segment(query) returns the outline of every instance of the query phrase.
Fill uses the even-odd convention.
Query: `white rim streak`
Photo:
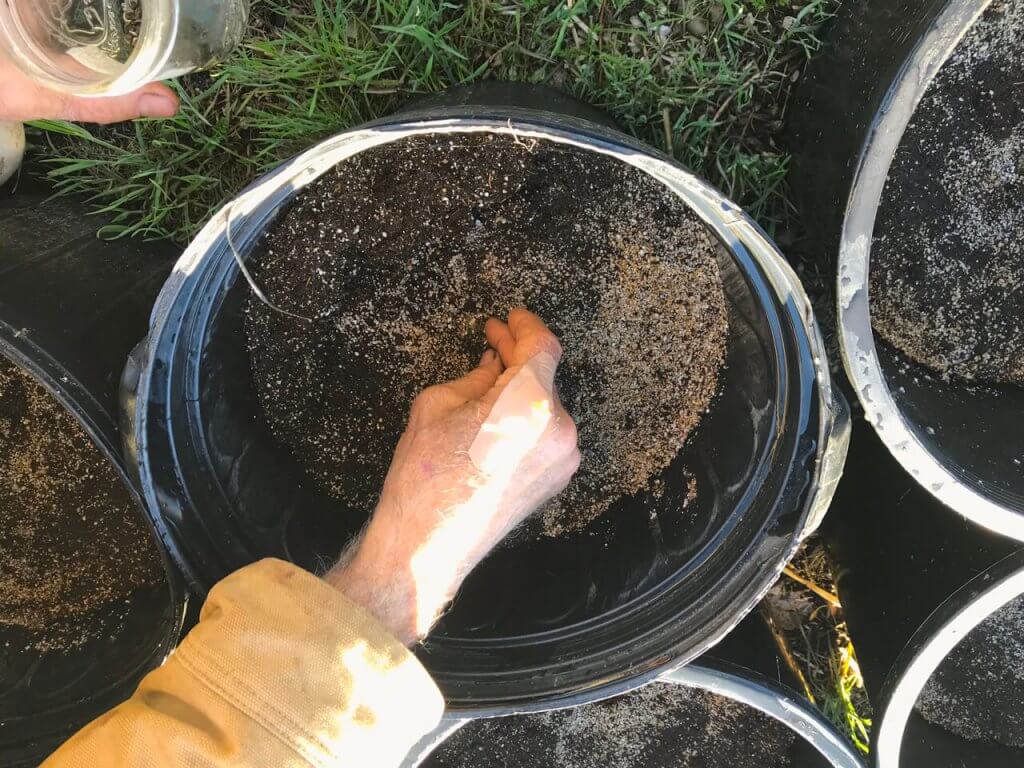
[[[919,695],[933,673],[958,643],[980,623],[1009,602],[1024,594],[1024,570],[1020,570],[999,582],[975,598],[928,639],[905,668],[890,696],[883,712],[878,732],[876,748],[876,763],[879,768],[900,768],[900,754],[906,726]]]
[[[943,503],[978,524],[1002,534],[1024,541],[1024,517],[979,493],[956,477],[921,443],[893,399],[879,363],[869,312],[868,279],[871,245],[877,210],[892,159],[917,105],[934,76],[991,0],[953,0],[922,40],[893,85],[882,108],[883,114],[867,139],[848,201],[839,253],[837,285],[839,327],[844,364],[869,421],[896,459],[919,483]]]

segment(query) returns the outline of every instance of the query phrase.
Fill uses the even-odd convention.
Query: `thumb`
[[[153,83],[131,93],[119,96],[91,98],[70,96],[50,91],[39,92],[35,111],[39,116],[81,122],[108,124],[144,117],[167,118],[174,116],[179,108],[179,99],[172,89],[160,83]]]

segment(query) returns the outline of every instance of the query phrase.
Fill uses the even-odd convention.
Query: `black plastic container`
[[[46,190],[23,178],[18,194],[0,200],[0,354],[29,373],[76,418],[122,480],[144,517],[141,500],[126,476],[116,419],[117,387],[120,369],[136,335],[145,328],[147,309],[171,266],[167,251],[156,257],[147,246],[102,243],[95,238],[96,221],[85,217],[83,209],[67,201],[46,201]],[[161,551],[165,577],[162,583],[133,597],[126,626],[114,637],[93,641],[74,652],[45,654],[10,642],[13,631],[0,631],[0,765],[10,768],[36,765],[77,729],[128,697],[144,674],[161,663],[177,641],[185,604],[183,585],[176,569]]]
[[[988,0],[869,0],[845,4],[831,28],[822,54],[813,61],[796,94],[789,115],[794,164],[790,179],[802,214],[820,252],[835,265],[837,275],[838,323],[845,366],[865,413],[887,447],[922,486],[948,506],[984,527],[1024,541],[1024,472],[1021,468],[1020,414],[1024,411],[1024,388],[947,382],[909,361],[875,336],[871,327],[868,278],[876,215],[890,164],[922,95],[959,42],[990,4]]]
[[[832,514],[822,530],[842,567],[839,588],[849,629],[875,711],[873,760],[881,768],[952,768],[956,766],[1016,767],[1024,762],[1023,751],[959,738],[924,720],[912,708],[929,676],[956,642],[993,610],[1024,591],[1024,553],[1018,542],[992,533],[948,511],[899,466],[866,423],[855,424],[846,471],[835,496]]]
[[[780,656],[764,621],[759,612],[752,612],[709,653],[686,666],[666,674],[651,684],[684,685],[724,697],[761,712],[793,731],[796,737],[787,752],[779,756],[792,768],[862,768],[862,757],[815,708],[810,705],[799,690],[799,685]],[[442,742],[456,735],[462,729],[480,728],[479,720],[459,719],[458,713],[449,713],[441,725],[414,748],[403,764],[403,768],[430,768],[438,763],[434,755]],[[665,728],[651,758],[661,763],[673,761],[673,750],[690,746],[680,743],[672,728]],[[594,745],[595,753],[578,761],[590,765],[608,764],[608,756],[600,751],[601,745]],[[543,743],[529,744],[530,753],[536,755],[537,765],[544,765],[548,756]],[[715,756],[698,754],[695,759],[709,768],[732,768],[714,760]],[[462,745],[457,742],[446,746],[449,760],[460,755],[459,748],[473,750],[473,744]],[[470,751],[457,764],[472,765],[479,764],[480,756]],[[543,739],[543,731],[534,726],[525,738]],[[516,728],[516,721],[532,715],[522,715],[509,718],[510,730]],[[520,731],[513,738],[523,738]]]
[[[552,91],[496,84],[442,95],[375,124],[325,141],[252,185],[208,224],[182,258],[157,303],[148,339],[135,353],[125,375],[126,446],[135,460],[149,510],[166,544],[198,591],[206,590],[223,575],[261,556],[289,557],[312,570],[333,559],[363,521],[341,521],[333,502],[299,486],[299,470],[288,452],[271,437],[254,393],[240,314],[249,289],[232,254],[232,243],[244,257],[292,196],[322,173],[358,151],[415,134],[484,131],[567,143],[619,158],[657,177],[692,205],[722,241],[720,262],[730,309],[730,351],[719,397],[681,457],[696,472],[701,494],[687,524],[672,508],[655,516],[630,514],[629,499],[581,535],[523,543],[497,551],[471,575],[449,615],[418,652],[455,710],[480,714],[565,706],[627,690],[697,656],[728,632],[766,591],[798,544],[823,514],[842,465],[847,435],[845,403],[833,397],[816,324],[798,281],[760,229],[707,185],[592,116],[594,111]]]
[[[778,756],[779,762],[794,768],[861,768],[862,763],[853,751],[813,707],[796,695],[749,670],[724,664],[715,664],[698,661],[649,683],[656,686],[679,685],[700,689],[731,700],[763,713],[780,722],[794,733],[796,738],[790,747]],[[671,764],[674,750],[690,746],[677,742],[670,731],[657,732],[658,750],[650,759],[660,765]],[[521,722],[537,721],[538,716],[533,714],[503,717],[500,724],[488,723],[489,728],[508,728],[511,738],[524,738],[521,728]],[[467,740],[466,753],[456,750],[445,764],[478,765],[479,755],[474,753],[471,740]],[[521,747],[536,751],[536,761],[528,765],[546,766],[542,731],[530,734],[538,743],[528,742]],[[446,738],[459,740],[471,732],[485,722],[477,720],[453,725]],[[608,758],[601,744],[593,744],[594,752],[576,757],[586,765],[600,765]],[[701,763],[709,768],[734,768],[716,756],[700,755]],[[439,765],[437,758],[428,755],[417,765],[427,768]],[[637,733],[636,738],[651,738],[652,734]],[[753,733],[748,738],[757,739],[759,734]]]

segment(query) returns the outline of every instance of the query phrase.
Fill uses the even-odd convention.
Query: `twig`
[[[837,609],[841,606],[838,596],[796,573],[790,566],[783,567],[783,573],[793,580],[810,590]]]
[[[671,121],[668,106],[662,109],[662,118],[665,135],[666,145],[666,150],[669,155],[674,155]]]
[[[786,639],[778,629],[770,616],[764,613],[764,618],[777,646],[777,647],[787,666],[803,687],[805,695],[811,704],[817,706],[815,698],[803,673],[789,649]]]

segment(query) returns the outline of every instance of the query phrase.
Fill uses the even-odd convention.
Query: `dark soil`
[[[870,291],[873,326],[883,338],[911,358],[944,375],[983,381],[1024,384],[1024,84],[1024,0],[996,1],[939,72],[919,106],[895,156],[882,199],[871,257]]]
[[[19,639],[28,631],[28,645],[42,651],[74,649],[109,632],[119,616],[112,607],[125,603],[136,590],[158,583],[162,576],[160,558],[134,503],[114,469],[87,436],[77,421],[32,378],[8,361],[0,357],[0,591],[0,628],[18,630]]]
[[[779,768],[790,765],[789,752],[796,738],[794,733],[778,722],[745,705],[700,690],[656,682],[636,692],[618,698],[570,710],[474,722],[464,727],[438,748],[425,764],[427,768],[462,768],[470,766],[541,768]]]
[[[578,424],[584,464],[566,492],[546,508],[541,518],[546,534],[584,527],[625,495],[660,492],[658,474],[670,464],[712,400],[723,361],[727,332],[726,310],[712,237],[694,214],[656,181],[620,162],[558,145],[482,135],[407,140],[363,153],[312,185],[279,220],[254,258],[255,278],[274,303],[315,322],[291,318],[250,297],[246,324],[257,390],[271,428],[323,489],[362,515],[373,508],[414,395],[427,386],[455,378],[475,366],[486,345],[482,330],[486,318],[525,304],[558,332],[566,352],[557,380],[561,399]]]
[[[1012,747],[1024,748],[1024,598],[1018,598],[998,611],[969,633],[937,669],[923,691],[916,705],[917,709],[926,720],[964,738],[975,740],[989,740]]]

